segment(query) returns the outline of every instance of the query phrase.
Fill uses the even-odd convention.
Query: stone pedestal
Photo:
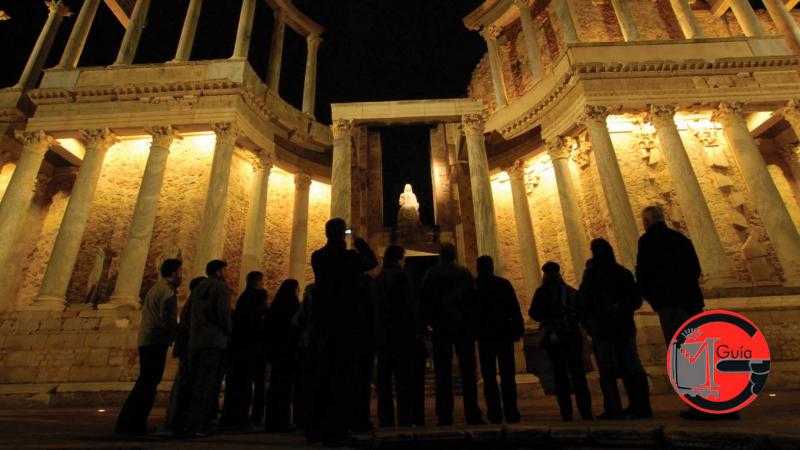
[[[478,256],[487,255],[493,258],[498,274],[502,266],[498,253],[496,220],[484,136],[484,119],[479,115],[466,115],[462,120],[466,137],[466,144],[471,184],[472,197],[474,208],[474,217],[477,240]]]
[[[507,100],[503,78],[503,71],[497,44],[497,38],[501,30],[498,26],[490,26],[481,30],[481,34],[485,39],[487,46],[494,93],[497,109],[507,106]]]
[[[671,6],[686,39],[692,39],[703,38],[704,34],[697,19],[692,10],[688,0],[670,0]]]
[[[86,149],[82,165],[74,183],[69,199],[42,282],[38,296],[28,308],[39,310],[60,310],[64,308],[66,293],[75,264],[86,227],[91,206],[107,151],[117,141],[115,137],[108,129],[82,131]]]
[[[100,308],[113,308],[121,306],[129,306],[135,308],[140,307],[140,291],[154,226],[155,219],[169,153],[169,149],[175,137],[173,129],[169,126],[153,128],[147,131],[153,136],[149,154],[133,214],[128,240],[120,257],[117,282],[109,303],[101,304]]]
[[[307,56],[305,72],[302,111],[313,118],[315,114],[316,96],[317,70],[317,64],[318,50],[322,40],[320,36],[312,34],[306,37],[307,45]]]
[[[579,192],[574,182],[569,165],[569,159],[570,151],[566,141],[560,137],[546,142],[546,149],[553,165],[564,224],[572,262],[573,270],[576,280],[581,280],[588,257],[589,243],[580,207]]]
[[[597,166],[602,184],[604,195],[617,241],[620,263],[631,269],[635,266],[639,234],[619,165],[606,123],[607,111],[605,107],[597,106],[586,106],[584,121],[590,137],[592,150],[595,154]]]
[[[220,123],[214,125],[216,141],[208,188],[194,262],[194,269],[191,275],[196,276],[205,275],[205,266],[209,261],[222,258],[224,247],[224,235],[230,172],[235,142],[239,136],[239,131],[233,123]]]
[[[114,65],[128,65],[132,63],[135,57],[143,30],[146,24],[148,12],[152,0],[137,0],[130,18],[130,20]]]
[[[674,121],[675,108],[667,105],[651,106],[650,119],[656,130],[661,148],[663,152],[670,175],[673,181],[684,218],[704,272],[708,277],[711,286],[719,287],[725,284],[730,278],[728,260],[713,221],[712,216]]]
[[[782,266],[787,283],[794,285],[800,284],[800,236],[778,191],[767,169],[766,163],[749,131],[740,111],[740,105],[722,103],[714,117],[722,123],[725,136],[740,168],[757,210]]]
[[[101,0],[85,0],[74,25],[58,66],[57,67],[61,69],[71,70],[77,67],[94,20]]]
[[[48,17],[29,56],[28,60],[18,81],[14,88],[26,91],[35,87],[38,82],[41,73],[64,17],[69,14],[69,9],[65,6],[61,0],[47,0],[46,4],[49,10]]]
[[[528,295],[532,295],[541,283],[541,272],[533,226],[525,184],[525,168],[522,161],[516,161],[513,166],[506,169],[510,179],[510,183],[520,256],[523,274]]]
[[[246,59],[249,53],[250,46],[252,35],[252,31],[256,5],[256,0],[243,0],[241,8],[234,50],[232,57],[234,59]]]
[[[190,0],[183,26],[175,57],[173,61],[178,62],[188,61],[191,57],[192,50],[194,45],[197,27],[202,8],[203,0]]]
[[[352,154],[352,142],[351,133],[353,124],[350,121],[338,120],[332,124],[333,144],[331,182],[331,218],[340,218],[345,220],[349,225],[351,218],[351,201],[352,183],[351,176]]]
[[[239,286],[241,292],[246,286],[246,278],[248,273],[252,271],[263,271],[263,258],[265,242],[265,225],[266,221],[269,180],[273,164],[271,155],[264,155],[255,163],[255,172],[252,185],[243,245],[243,251],[241,261]]]
[[[309,196],[311,179],[307,174],[295,174],[295,188],[293,214],[289,259],[289,278],[297,279],[302,289],[305,285],[307,258],[308,225],[309,211]]]

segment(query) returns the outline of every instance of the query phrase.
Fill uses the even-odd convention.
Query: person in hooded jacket
[[[514,343],[524,336],[524,323],[515,290],[508,280],[494,274],[494,263],[490,256],[484,255],[477,259],[476,295],[478,303],[480,322],[478,341],[481,371],[484,382],[484,395],[487,407],[487,415],[490,422],[497,424],[502,423],[504,416],[507,423],[516,423],[520,421],[520,414],[517,404],[516,372],[514,354]],[[502,388],[502,409],[500,399],[500,390],[497,383],[498,367],[500,375]]]
[[[287,279],[281,284],[269,309],[267,322],[268,348],[267,352],[271,367],[270,383],[267,402],[267,414],[265,425],[266,431],[279,432],[285,432],[290,430],[292,420],[291,413],[294,390],[294,381],[296,369],[297,335],[295,330],[292,326],[292,320],[300,307],[299,294],[299,284],[297,280]]]
[[[617,263],[612,246],[605,239],[599,238],[591,242],[592,258],[588,261],[579,292],[585,328],[591,336],[599,371],[600,383],[604,401],[604,412],[597,418],[606,419],[630,418],[635,419],[652,417],[647,376],[640,360],[637,348],[634,312],[642,306],[642,300],[632,274],[629,270]],[[618,376],[622,378],[629,401],[629,407],[623,411],[617,383]]]
[[[529,312],[531,318],[541,323],[542,345],[553,365],[556,396],[562,418],[566,422],[573,420],[573,411],[571,391],[575,393],[575,398],[582,420],[592,420],[591,396],[586,378],[583,356],[583,340],[580,327],[580,311],[576,290],[564,282],[560,272],[560,266],[551,260],[543,265],[542,285],[535,292]]]

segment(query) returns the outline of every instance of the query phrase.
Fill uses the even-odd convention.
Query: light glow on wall
[[[65,138],[61,139],[57,139],[58,144],[66,150],[74,155],[78,158],[82,160],[85,155],[85,148],[82,142],[77,139],[71,138]]]

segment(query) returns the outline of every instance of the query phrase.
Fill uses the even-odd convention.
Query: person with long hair
[[[268,345],[267,354],[271,367],[270,383],[267,401],[267,416],[265,422],[266,431],[279,432],[285,432],[290,430],[291,424],[291,409],[293,401],[294,381],[296,370],[297,335],[292,325],[292,320],[300,307],[299,294],[299,284],[297,280],[287,279],[281,284],[269,309],[267,319],[267,341]]]

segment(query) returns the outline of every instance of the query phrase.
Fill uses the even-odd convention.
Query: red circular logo
[[[770,353],[765,337],[752,321],[738,313],[725,310],[711,310],[697,314],[685,322],[673,336],[667,351],[667,371],[673,387],[683,401],[695,409],[712,414],[724,414],[738,411],[752,403],[765,385],[770,366]]]

